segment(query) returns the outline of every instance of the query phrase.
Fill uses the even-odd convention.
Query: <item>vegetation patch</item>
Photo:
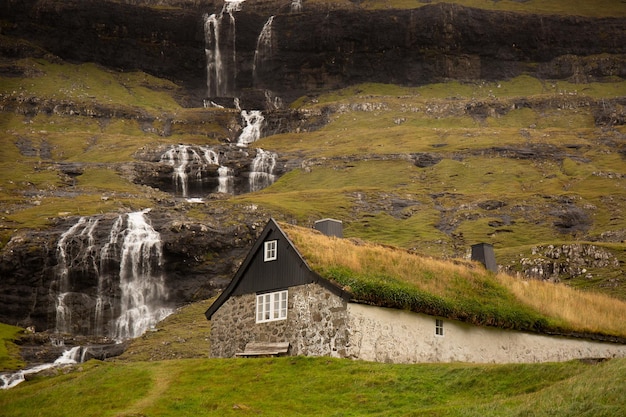
[[[186,415],[205,416],[267,415],[332,416],[464,416],[541,415],[580,416],[583,409],[589,415],[622,415],[626,409],[624,397],[626,362],[620,359],[592,365],[576,361],[562,363],[502,365],[444,364],[397,365],[327,358],[288,357],[264,359],[190,359],[154,362],[112,363],[89,362],[73,372],[50,378],[38,378],[7,391],[0,391],[0,406],[8,416],[32,416],[33,409],[42,410],[50,417],[70,415],[81,409],[81,416],[123,416],[156,415],[165,417]]]
[[[440,3],[455,3],[463,6],[498,11],[507,11],[538,14],[553,14],[598,17],[611,17],[626,16],[626,13],[620,0],[599,0],[593,3],[583,0],[568,1],[566,0],[555,0],[548,2],[537,0],[458,0],[451,1],[437,0],[420,1],[409,0],[367,0],[362,3],[363,7],[370,9],[386,9],[390,8],[403,9],[408,9],[421,7],[427,4]]]
[[[626,326],[622,319],[626,313],[626,303],[604,295],[583,293],[574,289],[538,281],[530,282],[517,280],[505,274],[494,275],[471,263],[443,261],[416,255],[400,249],[344,239],[330,238],[309,230],[289,225],[283,225],[284,229],[313,269],[344,287],[358,300],[376,305],[398,308],[456,319],[472,323],[524,330],[541,331],[573,331],[585,333],[596,333],[626,337]],[[584,318],[578,317],[581,306],[585,306]]]
[[[0,323],[0,371],[4,371],[8,370],[17,369],[24,365],[23,361],[20,359],[18,346],[14,343],[23,330],[18,327]]]

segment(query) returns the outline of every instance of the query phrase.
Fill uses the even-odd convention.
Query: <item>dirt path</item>
[[[153,370],[152,377],[153,385],[146,395],[128,407],[128,408],[117,413],[115,417],[134,417],[145,416],[143,411],[152,406],[160,399],[167,390],[172,382],[177,379],[180,372],[174,367],[171,367],[165,364],[159,364],[159,366],[155,366]]]

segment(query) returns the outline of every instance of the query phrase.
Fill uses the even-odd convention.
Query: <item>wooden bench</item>
[[[278,356],[287,353],[290,346],[289,342],[251,342],[247,343],[243,352],[236,353],[235,356],[243,357],[260,356]]]

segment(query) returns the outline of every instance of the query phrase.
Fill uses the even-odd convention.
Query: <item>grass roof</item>
[[[443,260],[421,256],[399,248],[370,243],[355,239],[340,239],[326,236],[314,230],[281,223],[282,228],[313,270],[351,293],[356,301],[379,306],[401,309],[454,319],[474,324],[538,332],[612,336],[626,339],[626,303],[608,296],[574,289],[565,285],[518,279],[502,273],[494,274],[486,270],[479,264],[463,260]]]

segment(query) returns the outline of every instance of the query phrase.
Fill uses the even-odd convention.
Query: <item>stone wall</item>
[[[502,363],[526,363],[556,361],[566,361],[572,359],[626,357],[626,345],[550,336],[474,326],[452,320],[443,320],[444,336],[435,336],[435,317],[405,311],[375,307],[351,303],[347,307],[351,332],[346,356],[351,358],[372,361],[398,363],[447,362]]]
[[[235,353],[243,351],[247,342],[290,342],[289,355],[326,356],[345,357],[348,339],[346,302],[317,284],[309,284],[288,289],[288,306],[287,319],[263,323],[255,323],[256,294],[247,294],[230,297],[212,316],[211,346],[211,357],[233,357]]]

